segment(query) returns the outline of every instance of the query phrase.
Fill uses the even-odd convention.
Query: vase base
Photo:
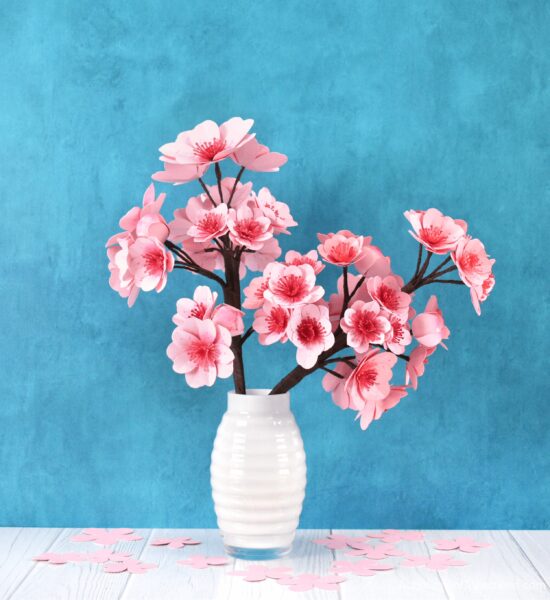
[[[225,548],[227,554],[237,559],[253,561],[274,560],[285,556],[291,552],[291,545],[285,547],[277,548],[266,548],[262,549],[246,548],[226,545]]]

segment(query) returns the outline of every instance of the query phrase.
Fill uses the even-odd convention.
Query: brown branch
[[[344,379],[344,376],[341,374],[325,366],[320,366],[319,368],[336,377],[340,379]]]
[[[221,168],[218,162],[216,162],[215,165],[215,171],[217,183],[218,191],[220,198],[220,203],[224,203],[223,197],[221,181],[222,181],[222,177]]]
[[[182,265],[178,264],[176,268],[183,268],[183,265],[189,267],[187,270],[193,271],[217,282],[223,288],[227,283],[219,276],[213,272],[204,268],[194,261],[191,256],[178,246],[167,239],[164,243],[166,247],[182,260]]]
[[[242,336],[240,341],[241,347],[249,337],[253,334],[254,330],[252,326],[250,326],[245,332]]]
[[[210,200],[213,205],[213,206],[217,206],[216,202],[214,200],[202,178],[199,177],[198,180],[204,191]]]
[[[237,186],[245,170],[245,166],[241,167],[238,173],[233,186],[229,199],[227,203],[228,208],[230,208]]]

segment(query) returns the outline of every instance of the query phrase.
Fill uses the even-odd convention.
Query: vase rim
[[[288,411],[290,404],[290,394],[287,392],[280,394],[269,395],[270,390],[261,388],[252,388],[247,390],[247,394],[238,394],[233,391],[228,393],[228,410],[233,411],[252,413],[267,413],[275,411]]]

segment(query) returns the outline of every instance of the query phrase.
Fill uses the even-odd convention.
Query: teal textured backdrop
[[[309,482],[302,527],[546,528],[550,526],[548,351],[549,54],[550,5],[545,1],[277,2],[96,2],[3,2],[0,7],[0,160],[2,201],[0,271],[1,306],[0,323],[0,525],[214,526],[208,472],[210,451],[230,383],[192,392],[166,359],[176,298],[190,294],[197,280],[174,272],[163,295],[142,294],[132,311],[109,287],[104,243],[127,208],[139,201],[158,162],[157,147],[206,118],[252,117],[260,140],[290,156],[282,172],[253,178],[291,206],[300,227],[282,240],[285,250],[314,248],[316,232],[346,228],[371,235],[405,278],[413,269],[417,252],[402,211],[433,206],[466,221],[496,259],[497,286],[478,319],[463,288],[443,285],[437,292],[452,332],[448,352],[437,351],[418,390],[365,433],[322,392],[317,375],[293,391],[293,405],[308,451]],[[246,350],[251,385],[269,386],[288,369],[293,359],[292,347],[261,348],[251,343]],[[168,215],[198,188],[193,186],[166,188]]]

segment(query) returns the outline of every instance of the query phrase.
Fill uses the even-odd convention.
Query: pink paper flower
[[[422,531],[404,530],[386,529],[379,533],[369,533],[367,537],[378,539],[385,543],[394,544],[403,541],[424,541],[424,535]]]
[[[279,167],[283,165],[288,161],[287,157],[283,154],[275,152],[271,152],[268,147],[261,144],[254,138],[253,138],[234,152],[230,157],[235,163],[252,171],[263,172],[272,172],[279,171]]]
[[[395,315],[401,322],[405,322],[408,318],[409,308],[412,298],[407,292],[400,291],[403,285],[401,278],[394,275],[390,275],[383,278],[376,276],[370,278],[366,280],[366,284],[368,292],[374,301],[375,300],[388,312]]]
[[[468,553],[476,553],[483,548],[490,547],[492,544],[478,542],[471,537],[463,536],[448,540],[440,540],[434,541],[434,548],[438,550],[448,551],[457,550]]]
[[[266,218],[270,220],[273,232],[275,235],[283,233],[289,235],[288,227],[292,227],[297,225],[290,213],[290,209],[286,203],[276,200],[267,187],[262,187],[258,193],[256,199],[256,204]]]
[[[390,322],[381,312],[380,306],[376,301],[366,302],[357,299],[345,312],[341,324],[342,329],[347,335],[347,343],[351,347],[358,353],[366,353],[370,344],[382,344],[385,340],[391,328]]]
[[[241,267],[245,267],[252,271],[263,271],[269,263],[273,262],[280,256],[282,252],[277,239],[272,237],[264,242],[261,248],[253,252],[244,252],[241,258]]]
[[[333,325],[333,330],[334,332],[340,323],[340,317],[343,304],[344,293],[343,290],[343,274],[337,279],[337,293],[331,295],[329,299],[329,310],[331,321]],[[352,301],[356,301],[360,300],[364,302],[370,302],[372,299],[368,293],[364,280],[361,284],[362,277],[358,275],[348,274],[348,286],[351,293],[359,285],[353,296]]]
[[[438,306],[437,297],[434,295],[429,299],[424,312],[417,315],[413,321],[412,326],[413,334],[419,343],[425,347],[432,348],[440,344],[444,347],[443,340],[447,339],[450,335],[450,330],[446,327],[442,313]]]
[[[361,576],[373,576],[380,572],[393,570],[394,567],[388,563],[381,562],[378,560],[372,560],[369,558],[353,562],[349,561],[333,561],[330,571],[337,573],[350,573]]]
[[[319,254],[329,263],[341,266],[348,266],[356,262],[361,258],[363,250],[363,246],[369,243],[371,238],[363,238],[363,236],[358,236],[347,230],[342,230],[334,234],[335,233],[323,234],[318,234],[318,238],[321,243],[318,247]]]
[[[133,241],[131,234],[127,233],[119,234],[115,245],[110,246],[107,250],[107,254],[109,261],[108,268],[110,272],[109,284],[112,289],[119,293],[122,298],[127,298],[128,306],[132,307],[136,300],[140,291],[139,287],[135,284],[133,273],[129,270],[128,261],[128,250]]]
[[[296,359],[299,365],[307,369],[314,366],[320,353],[332,347],[334,343],[334,337],[331,326],[328,307],[324,305],[310,304],[294,308],[288,326],[288,336],[291,341],[297,348]]]
[[[435,350],[435,348],[429,348],[419,345],[411,353],[406,368],[406,385],[409,385],[410,381],[412,388],[416,390],[418,385],[418,378],[424,374],[425,366],[428,362],[427,357],[431,355]]]
[[[243,120],[239,117],[233,117],[219,126],[215,122],[208,120],[203,122],[196,126],[193,130],[181,132],[174,141],[161,146],[160,151],[162,153],[161,160],[169,164],[207,167],[228,157],[254,137],[248,133],[254,123],[252,119]]]
[[[273,236],[273,232],[270,220],[264,216],[262,211],[257,208],[252,208],[246,205],[243,205],[236,210],[232,208],[229,212],[228,226],[230,239],[234,244],[243,246],[251,250],[260,250],[266,241]]]
[[[350,406],[350,398],[345,386],[348,379],[354,369],[348,362],[339,362],[334,366],[330,368],[343,377],[341,378],[337,377],[330,373],[328,373],[323,377],[322,384],[324,390],[332,394],[333,402],[342,409],[348,409]]]
[[[425,211],[408,210],[404,214],[413,227],[413,231],[409,231],[414,238],[431,252],[438,254],[445,254],[448,252],[454,251],[459,240],[465,236],[467,229],[467,225],[464,221],[445,216],[438,210],[433,207]]]
[[[159,293],[163,290],[167,282],[168,273],[172,271],[174,266],[174,257],[157,238],[151,238],[139,237],[128,247],[128,267],[132,274],[135,285],[144,291],[150,291],[154,289]]]
[[[359,541],[357,542],[351,542],[347,545],[354,549],[346,552],[347,555],[352,556],[366,556],[370,559],[376,561],[384,559],[388,557],[402,556],[404,553],[396,548],[393,544],[382,543],[375,546],[365,541]],[[368,568],[372,568],[376,565],[372,565]]]
[[[267,578],[276,580],[285,577],[289,577],[289,572],[293,570],[289,567],[267,567],[263,565],[252,564],[247,566],[246,570],[242,571],[235,571],[228,574],[234,576],[239,576],[243,577],[244,581],[251,582],[258,582],[263,581]]]
[[[338,584],[346,580],[346,578],[335,575],[320,576],[315,574],[309,574],[305,573],[299,575],[281,578],[277,580],[277,584],[288,586],[290,591],[297,592],[304,592],[316,589],[321,589],[331,591],[338,591]]]
[[[163,162],[164,170],[155,172],[152,176],[154,180],[175,185],[180,185],[195,180],[203,175],[207,170],[209,165],[184,165],[168,162]]]
[[[189,227],[186,234],[195,241],[201,243],[208,242],[225,234],[228,230],[228,209],[226,204],[220,204],[214,207],[206,194],[202,194],[201,196],[191,197],[185,210],[185,216],[189,223]]]
[[[167,538],[158,538],[150,542],[150,546],[166,546],[172,549],[177,549],[182,548],[188,545],[197,545],[202,543],[189,537],[185,536],[179,536],[181,537]]]
[[[104,565],[104,573],[117,573],[128,572],[132,574],[143,574],[152,569],[158,568],[158,565],[153,563],[147,563],[134,559],[128,559],[123,562],[108,563]]]
[[[292,265],[297,266],[305,264],[309,264],[313,269],[316,276],[326,267],[318,258],[318,254],[316,250],[312,250],[303,255],[296,251],[291,250],[286,253],[284,264],[288,266]]]
[[[377,400],[381,400],[387,396],[391,390],[389,382],[392,377],[392,369],[398,359],[394,354],[387,352],[380,352],[376,349],[368,352],[361,360],[358,365],[350,375],[345,384],[345,389],[350,398],[350,406],[357,410],[363,409],[367,403],[373,403]]]
[[[264,292],[268,287],[268,277],[256,277],[251,280],[249,284],[244,290],[245,299],[242,305],[244,308],[251,309],[255,309],[261,307],[265,301]]]
[[[80,534],[71,537],[71,541],[78,542],[93,542],[102,545],[112,545],[120,541],[138,541],[144,539],[140,536],[135,534],[133,529],[121,528],[109,530],[98,528],[88,528],[83,530]]]
[[[384,256],[380,249],[376,246],[364,243],[361,255],[354,265],[358,272],[367,277],[379,276],[379,277],[383,278],[391,274],[391,261],[389,257]]]
[[[241,205],[249,203],[255,206],[255,197],[252,191],[253,186],[252,182],[240,183],[242,182],[236,182],[236,178],[232,177],[224,177],[221,182],[223,200],[220,196],[217,184],[210,186],[206,186],[211,196],[218,205],[222,202],[228,203],[232,193],[233,195],[230,207],[236,209],[240,207]]]
[[[200,266],[210,271],[219,270],[224,271],[224,261],[220,252],[213,250],[214,246],[211,242],[203,243],[197,243],[190,239],[183,241],[181,245],[184,251],[189,254],[192,259]]]
[[[324,293],[324,289],[316,284],[316,277],[313,269],[310,265],[286,266],[280,263],[273,263],[268,266],[264,272],[264,276],[268,277],[268,286],[264,293],[264,298],[275,304],[291,308],[297,306],[314,303],[320,299]]]
[[[466,237],[460,240],[457,245],[455,250],[451,255],[453,260],[457,267],[461,279],[470,289],[471,300],[477,314],[481,314],[480,302],[485,301],[494,286],[495,280],[492,274],[492,267],[496,259],[490,259],[485,250],[483,243],[479,240]]]
[[[172,335],[172,342],[167,349],[167,355],[173,362],[174,371],[185,375],[187,383],[190,387],[212,386],[217,378],[227,378],[232,374],[234,355],[230,348],[231,342],[231,335],[225,327],[217,325],[210,319],[202,320],[195,318],[189,318],[176,327]]]
[[[400,318],[393,314],[385,312],[386,315],[390,323],[391,328],[387,334],[384,343],[384,347],[388,349],[392,352],[397,355],[403,354],[405,347],[409,345],[412,341],[411,333],[407,322],[401,322]]]
[[[414,556],[410,555],[406,557],[408,559],[400,564],[404,567],[425,567],[434,570],[444,570],[450,567],[457,566],[463,566],[469,564],[464,561],[458,560],[451,556],[444,554],[435,554],[430,557],[418,556]]]
[[[363,537],[352,536],[348,536],[336,534],[331,534],[324,538],[311,541],[314,543],[325,546],[327,548],[337,550],[344,549],[348,549],[348,544],[356,542],[362,542],[367,539]]]
[[[222,566],[228,564],[229,560],[223,556],[215,556],[193,555],[189,559],[181,560],[177,561],[177,563],[185,566],[189,566],[195,569],[205,569],[211,566]]]
[[[259,334],[259,342],[263,345],[269,345],[278,342],[286,342],[288,338],[287,333],[287,329],[290,318],[290,310],[284,307],[276,305],[266,301],[260,309],[255,314],[253,325],[254,330]]]
[[[380,400],[376,400],[371,402],[367,402],[357,413],[356,420],[360,418],[360,426],[362,430],[366,430],[373,420],[378,420],[388,410],[394,407],[407,395],[407,389],[403,386],[391,386],[390,391],[386,397]]]

